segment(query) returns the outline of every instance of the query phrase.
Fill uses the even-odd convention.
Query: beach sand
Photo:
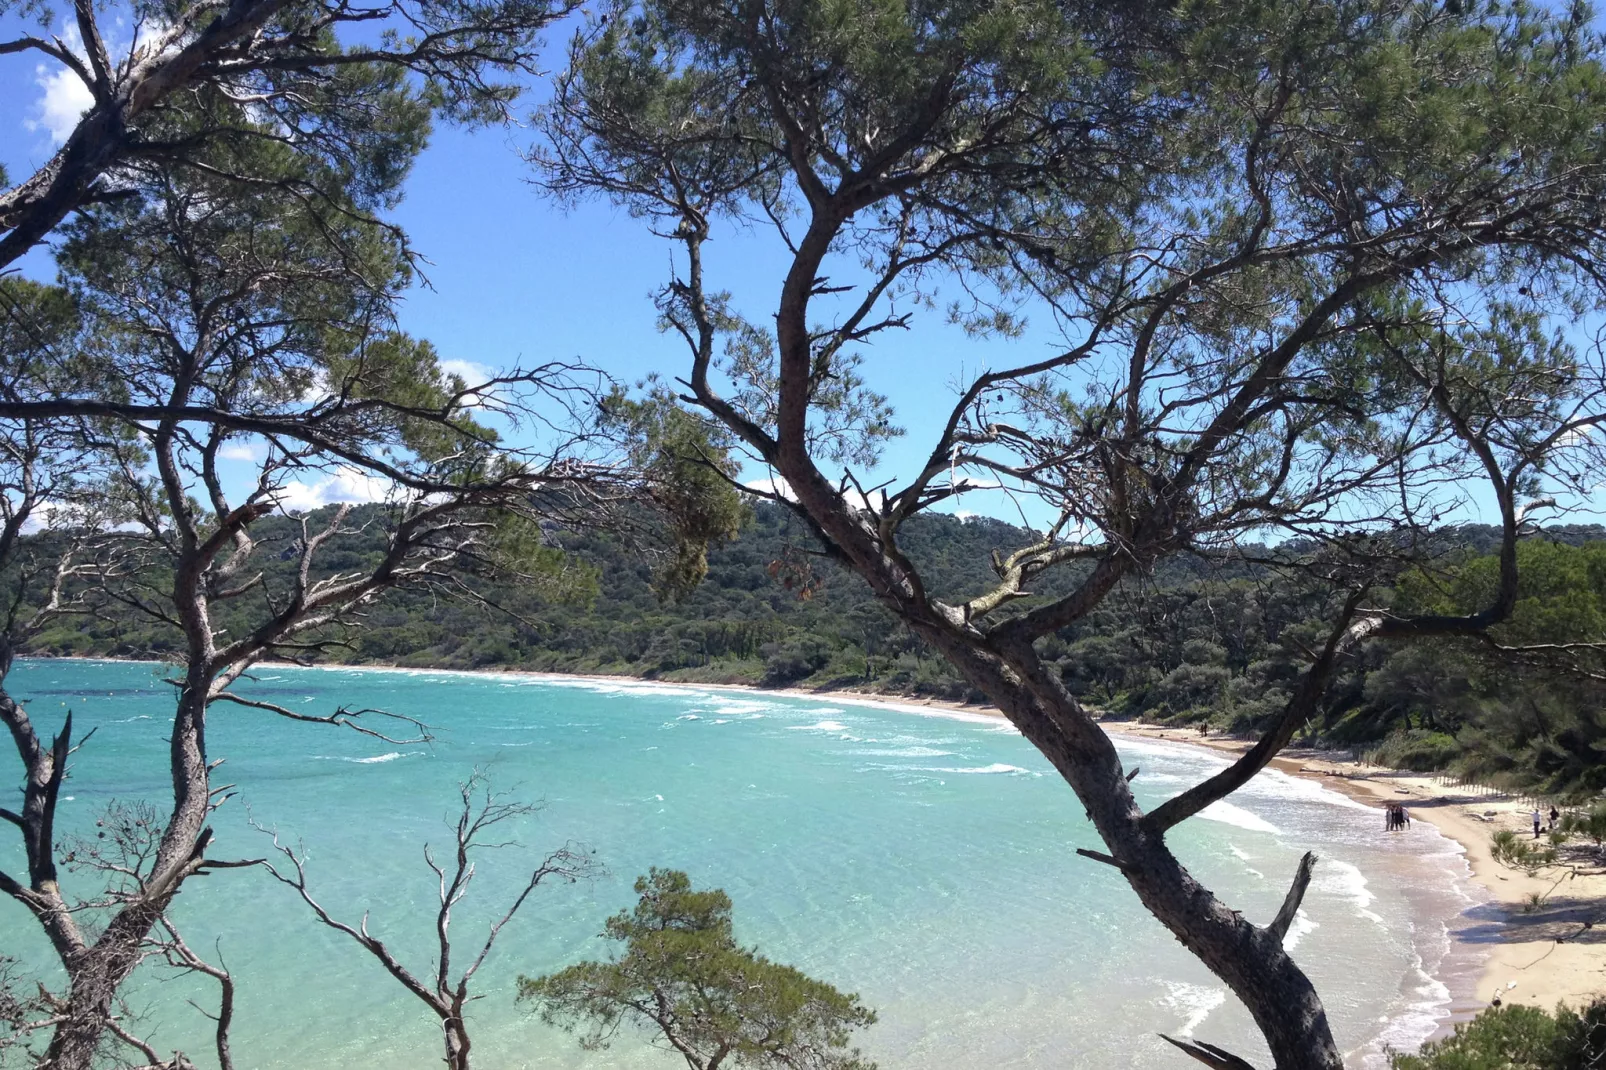
[[[1426,820],[1465,849],[1475,879],[1489,892],[1490,904],[1475,911],[1474,922],[1461,930],[1458,937],[1487,949],[1488,956],[1475,993],[1480,1008],[1495,999],[1552,1008],[1560,1001],[1577,1006],[1606,993],[1606,925],[1593,926],[1606,920],[1606,870],[1597,867],[1572,875],[1558,867],[1532,876],[1497,863],[1490,854],[1491,834],[1506,827],[1530,838],[1532,807],[1515,798],[1438,784],[1434,778],[1339,759],[1292,748],[1274,760],[1274,767],[1291,774],[1310,778],[1367,803],[1401,802],[1413,820]],[[1249,747],[1248,741],[1200,739],[1196,733],[1108,721],[1103,726],[1117,734],[1205,746],[1227,752],[1241,752]],[[1379,813],[1379,835],[1385,835]]]

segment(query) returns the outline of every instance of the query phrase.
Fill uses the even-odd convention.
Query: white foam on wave
[[[788,726],[788,730],[801,731],[843,732],[847,730],[846,726],[834,720],[825,720],[809,725],[796,725]]]
[[[1367,878],[1356,866],[1340,859],[1328,858],[1318,865],[1313,883],[1319,892],[1349,901],[1355,914],[1386,927],[1385,919],[1368,908],[1377,898],[1369,888]]]
[[[1175,1031],[1182,1037],[1191,1037],[1195,1031],[1208,1017],[1211,1012],[1225,1003],[1226,991],[1218,987],[1179,982],[1165,981],[1168,992],[1163,1001],[1166,1006],[1184,1016],[1183,1024]]]
[[[1283,947],[1286,952],[1293,952],[1303,938],[1320,926],[1308,916],[1302,907],[1296,911],[1295,917],[1283,941]]]
[[[314,755],[313,760],[331,760],[357,764],[375,764],[384,763],[408,757],[417,756],[422,752],[393,752],[376,756],[359,758],[340,756]]]
[[[733,715],[755,713],[764,710],[773,708],[773,704],[749,701],[727,700],[715,695],[710,701],[719,713]]]
[[[622,677],[597,678],[555,675],[521,675],[514,678],[526,686],[556,686],[573,688],[605,695],[642,695],[679,696],[702,701],[716,700],[718,696],[713,692],[695,687],[663,684]],[[484,673],[468,672],[464,675],[484,677]]]
[[[1313,780],[1294,776],[1277,769],[1264,769],[1241,791],[1250,796],[1272,796],[1280,800],[1296,799],[1302,801],[1311,801],[1346,809],[1375,812],[1375,808]]]
[[[918,771],[952,774],[970,774],[993,775],[999,774],[1018,775],[1032,775],[1030,771],[1021,767],[1003,763],[993,763],[985,766],[975,767],[918,767]]]
[[[1438,1030],[1451,1000],[1450,990],[1444,983],[1427,973],[1413,939],[1413,960],[1403,992],[1404,1007],[1391,1013],[1383,1020],[1381,1032],[1368,1046],[1363,1062],[1368,1069],[1388,1067],[1388,1051],[1414,1052]]]
[[[950,756],[956,752],[925,746],[908,746],[882,749],[862,749],[854,751],[854,755],[872,757],[924,758]]]
[[[1252,861],[1252,856],[1242,850],[1235,844],[1229,844],[1229,851],[1240,861],[1245,863],[1244,871],[1262,881],[1266,879],[1264,873],[1246,863]]]
[[[835,694],[830,701],[841,705],[862,707],[924,717],[937,718],[991,726],[995,731],[1018,735],[1018,730],[1000,715],[967,710],[900,702],[891,702],[872,699],[860,700]]]
[[[1230,825],[1250,831],[1275,834],[1279,832],[1276,826],[1257,815],[1241,807],[1223,800],[1219,800],[1202,809],[1197,816],[1209,820]]]

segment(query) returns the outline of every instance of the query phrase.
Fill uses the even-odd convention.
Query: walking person
[[[1558,809],[1553,804],[1549,813],[1549,830],[1554,831],[1556,827],[1561,815]]]
[[[1539,809],[1535,808],[1532,813],[1533,837],[1536,840],[1540,838],[1542,826],[1542,815]]]

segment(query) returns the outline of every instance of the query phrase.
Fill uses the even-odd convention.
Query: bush
[[[1392,1070],[1588,1070],[1606,1062],[1606,1002],[1596,1002],[1580,1014],[1562,1005],[1552,1015],[1539,1008],[1515,1005],[1487,1009],[1470,1022],[1457,1025],[1454,1036],[1424,1045],[1418,1055],[1391,1054]]]
[[[765,658],[764,684],[768,686],[782,686],[807,678],[826,666],[831,657],[832,648],[823,641],[813,636],[803,636],[765,645],[760,649]]]
[[[1448,768],[1461,752],[1455,737],[1443,732],[1411,729],[1390,734],[1369,757],[1374,763],[1411,771],[1430,772]]]
[[[1150,700],[1157,705],[1164,705],[1173,711],[1186,712],[1205,707],[1213,707],[1218,703],[1231,677],[1229,670],[1222,666],[1185,664],[1167,674],[1151,689]]]

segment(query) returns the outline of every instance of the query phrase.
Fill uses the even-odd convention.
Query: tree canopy
[[[1517,542],[1539,508],[1589,496],[1601,470],[1603,353],[1571,325],[1599,313],[1606,164],[1606,48],[1584,5],[1373,3],[1020,4],[645,0],[620,4],[576,36],[532,157],[544,187],[562,198],[602,197],[627,209],[678,250],[657,306],[686,344],[685,399],[718,420],[790,489],[787,503],[884,604],[1003,709],[1075,789],[1119,869],[1148,908],[1244,1000],[1279,1066],[1340,1066],[1320,1000],[1280,943],[1305,881],[1270,925],[1256,927],[1203,890],[1165,846],[1165,832],[1248,781],[1319,709],[1339,666],[1367,641],[1484,636],[1511,616],[1518,592]],[[1272,564],[1317,580],[1326,619],[1257,745],[1231,767],[1144,814],[1135,802],[1117,752],[1045,657],[1052,635],[1087,618],[1122,585],[1179,553],[1245,558],[1272,532],[1308,540],[1308,555]],[[877,488],[860,478],[891,418],[866,387],[876,337],[915,324],[942,293],[955,320],[997,338],[1016,332],[1022,311],[1048,308],[1064,344],[964,376],[920,470]],[[962,602],[937,597],[899,542],[913,515],[987,484],[1038,501],[1053,521],[995,562],[996,583]],[[1502,527],[1496,584],[1467,612],[1407,612],[1374,596],[1433,552],[1423,534],[1468,503],[1470,486],[1492,503]],[[720,286],[715,232],[736,222],[769,235],[779,258],[766,317],[744,314]],[[1051,572],[1078,573],[1058,598],[1027,598]]]
[[[546,1022],[580,1033],[582,1046],[592,1050],[609,1046],[622,1025],[650,1030],[656,1043],[679,1054],[691,1070],[801,1068],[808,1070],[874,1070],[849,1044],[854,1030],[874,1024],[876,1015],[852,996],[739,945],[734,936],[731,899],[719,890],[696,891],[685,873],[655,868],[636,881],[637,906],[608,919],[603,936],[624,946],[612,961],[582,962],[545,977],[519,979],[519,999],[532,1004]]]

